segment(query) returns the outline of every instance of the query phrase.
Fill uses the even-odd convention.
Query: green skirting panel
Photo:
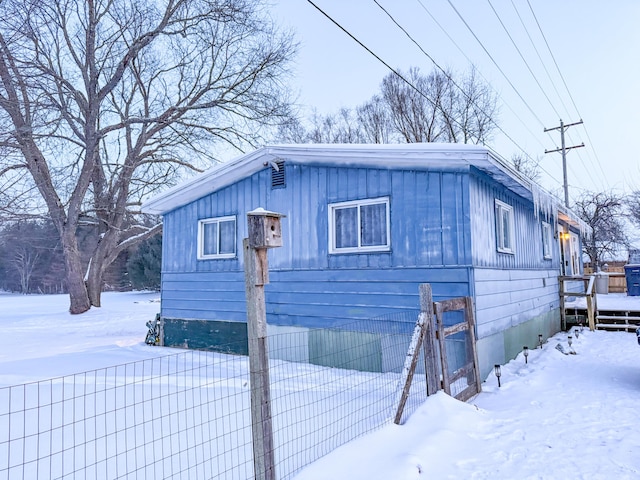
[[[162,318],[163,344],[166,346],[244,355],[248,355],[248,337],[246,323],[236,322]]]
[[[268,325],[268,342],[269,357],[275,359],[370,372],[398,372],[402,369],[410,340],[409,336],[324,329],[309,329],[301,327],[287,327]],[[248,341],[246,324],[239,322],[197,320],[189,319],[162,318],[162,333],[165,346],[244,355],[248,355]]]
[[[485,379],[495,364],[504,364],[518,355],[526,344],[531,350],[538,346],[538,335],[542,333],[544,341],[560,331],[560,309],[554,309],[502,332],[477,340],[477,347],[480,369],[481,379]]]
[[[309,362],[318,365],[372,372],[381,372],[383,362],[380,335],[370,333],[333,330],[311,330],[309,334]]]

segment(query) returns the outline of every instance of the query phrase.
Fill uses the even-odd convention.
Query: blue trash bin
[[[640,296],[640,264],[628,264],[624,266],[626,279],[627,291],[627,296]]]

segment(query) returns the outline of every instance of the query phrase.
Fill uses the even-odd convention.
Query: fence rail
[[[183,351],[159,357],[62,377],[0,389],[0,480],[27,479],[206,479],[245,480],[253,476],[248,358],[213,352]],[[317,352],[309,364],[280,360],[309,340],[309,333],[288,333],[269,337],[271,362],[270,371],[278,479],[291,478],[302,468],[337,447],[392,420],[402,364],[405,358],[417,312],[403,312],[367,321],[368,335],[361,335],[362,322],[344,325],[340,331],[340,345],[329,353]],[[407,407],[407,415],[426,399],[425,381],[414,383]],[[363,365],[392,366],[376,372],[358,367]],[[379,348],[370,348],[373,340]]]

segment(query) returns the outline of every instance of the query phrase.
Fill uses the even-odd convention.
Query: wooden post
[[[432,291],[430,284],[420,284],[419,287],[421,313],[425,315],[424,334],[423,343],[425,368],[427,391],[427,396],[437,393],[440,388],[440,377],[438,365],[438,358],[436,352],[436,347],[434,327],[434,317]]]
[[[267,342],[267,329],[264,285],[269,283],[267,249],[282,246],[280,219],[282,215],[260,209],[247,213],[248,230],[249,238],[243,239],[247,317],[251,396],[251,408],[255,480],[276,480],[271,404]]]
[[[590,332],[595,330],[595,318],[596,314],[595,305],[595,276],[591,276],[588,284],[586,293],[587,293],[586,299],[587,305],[587,313]]]
[[[256,480],[275,480],[275,465],[271,411],[271,406],[267,341],[266,312],[264,290],[265,273],[268,269],[266,253],[267,249],[255,249],[250,247],[248,239],[244,239],[243,244],[244,252],[248,339],[251,394],[251,406],[254,466]]]
[[[560,310],[561,330],[566,332],[567,328],[566,318],[565,305],[565,297],[564,292],[565,288],[564,279],[563,275],[558,277],[559,292],[560,306]]]
[[[472,297],[465,297],[465,314],[469,327],[469,335],[468,339],[470,343],[472,360],[474,365],[475,385],[478,394],[482,391],[477,350],[475,326],[475,322],[474,305]]]
[[[403,370],[401,378],[404,378],[404,385],[397,402],[396,414],[394,418],[394,423],[399,425],[401,420],[405,405],[408,398],[413,378],[418,361],[419,353],[424,337],[425,332],[424,325],[426,319],[422,311],[419,315],[416,325]]]
[[[437,362],[437,357],[435,353],[435,344],[433,324],[433,307],[431,291],[431,287],[428,283],[419,285],[421,311],[418,318],[403,370],[402,375],[404,385],[396,404],[397,404],[396,413],[394,419],[394,424],[400,424],[405,405],[408,398],[410,389],[417,364],[421,346],[424,346],[425,370],[427,389],[427,396],[437,393],[439,386],[439,378]]]

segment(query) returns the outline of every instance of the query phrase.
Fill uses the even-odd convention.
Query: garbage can
[[[609,294],[609,275],[604,272],[597,272],[595,282],[596,294]]]
[[[640,296],[640,264],[628,264],[624,266],[627,289],[627,296]]]

